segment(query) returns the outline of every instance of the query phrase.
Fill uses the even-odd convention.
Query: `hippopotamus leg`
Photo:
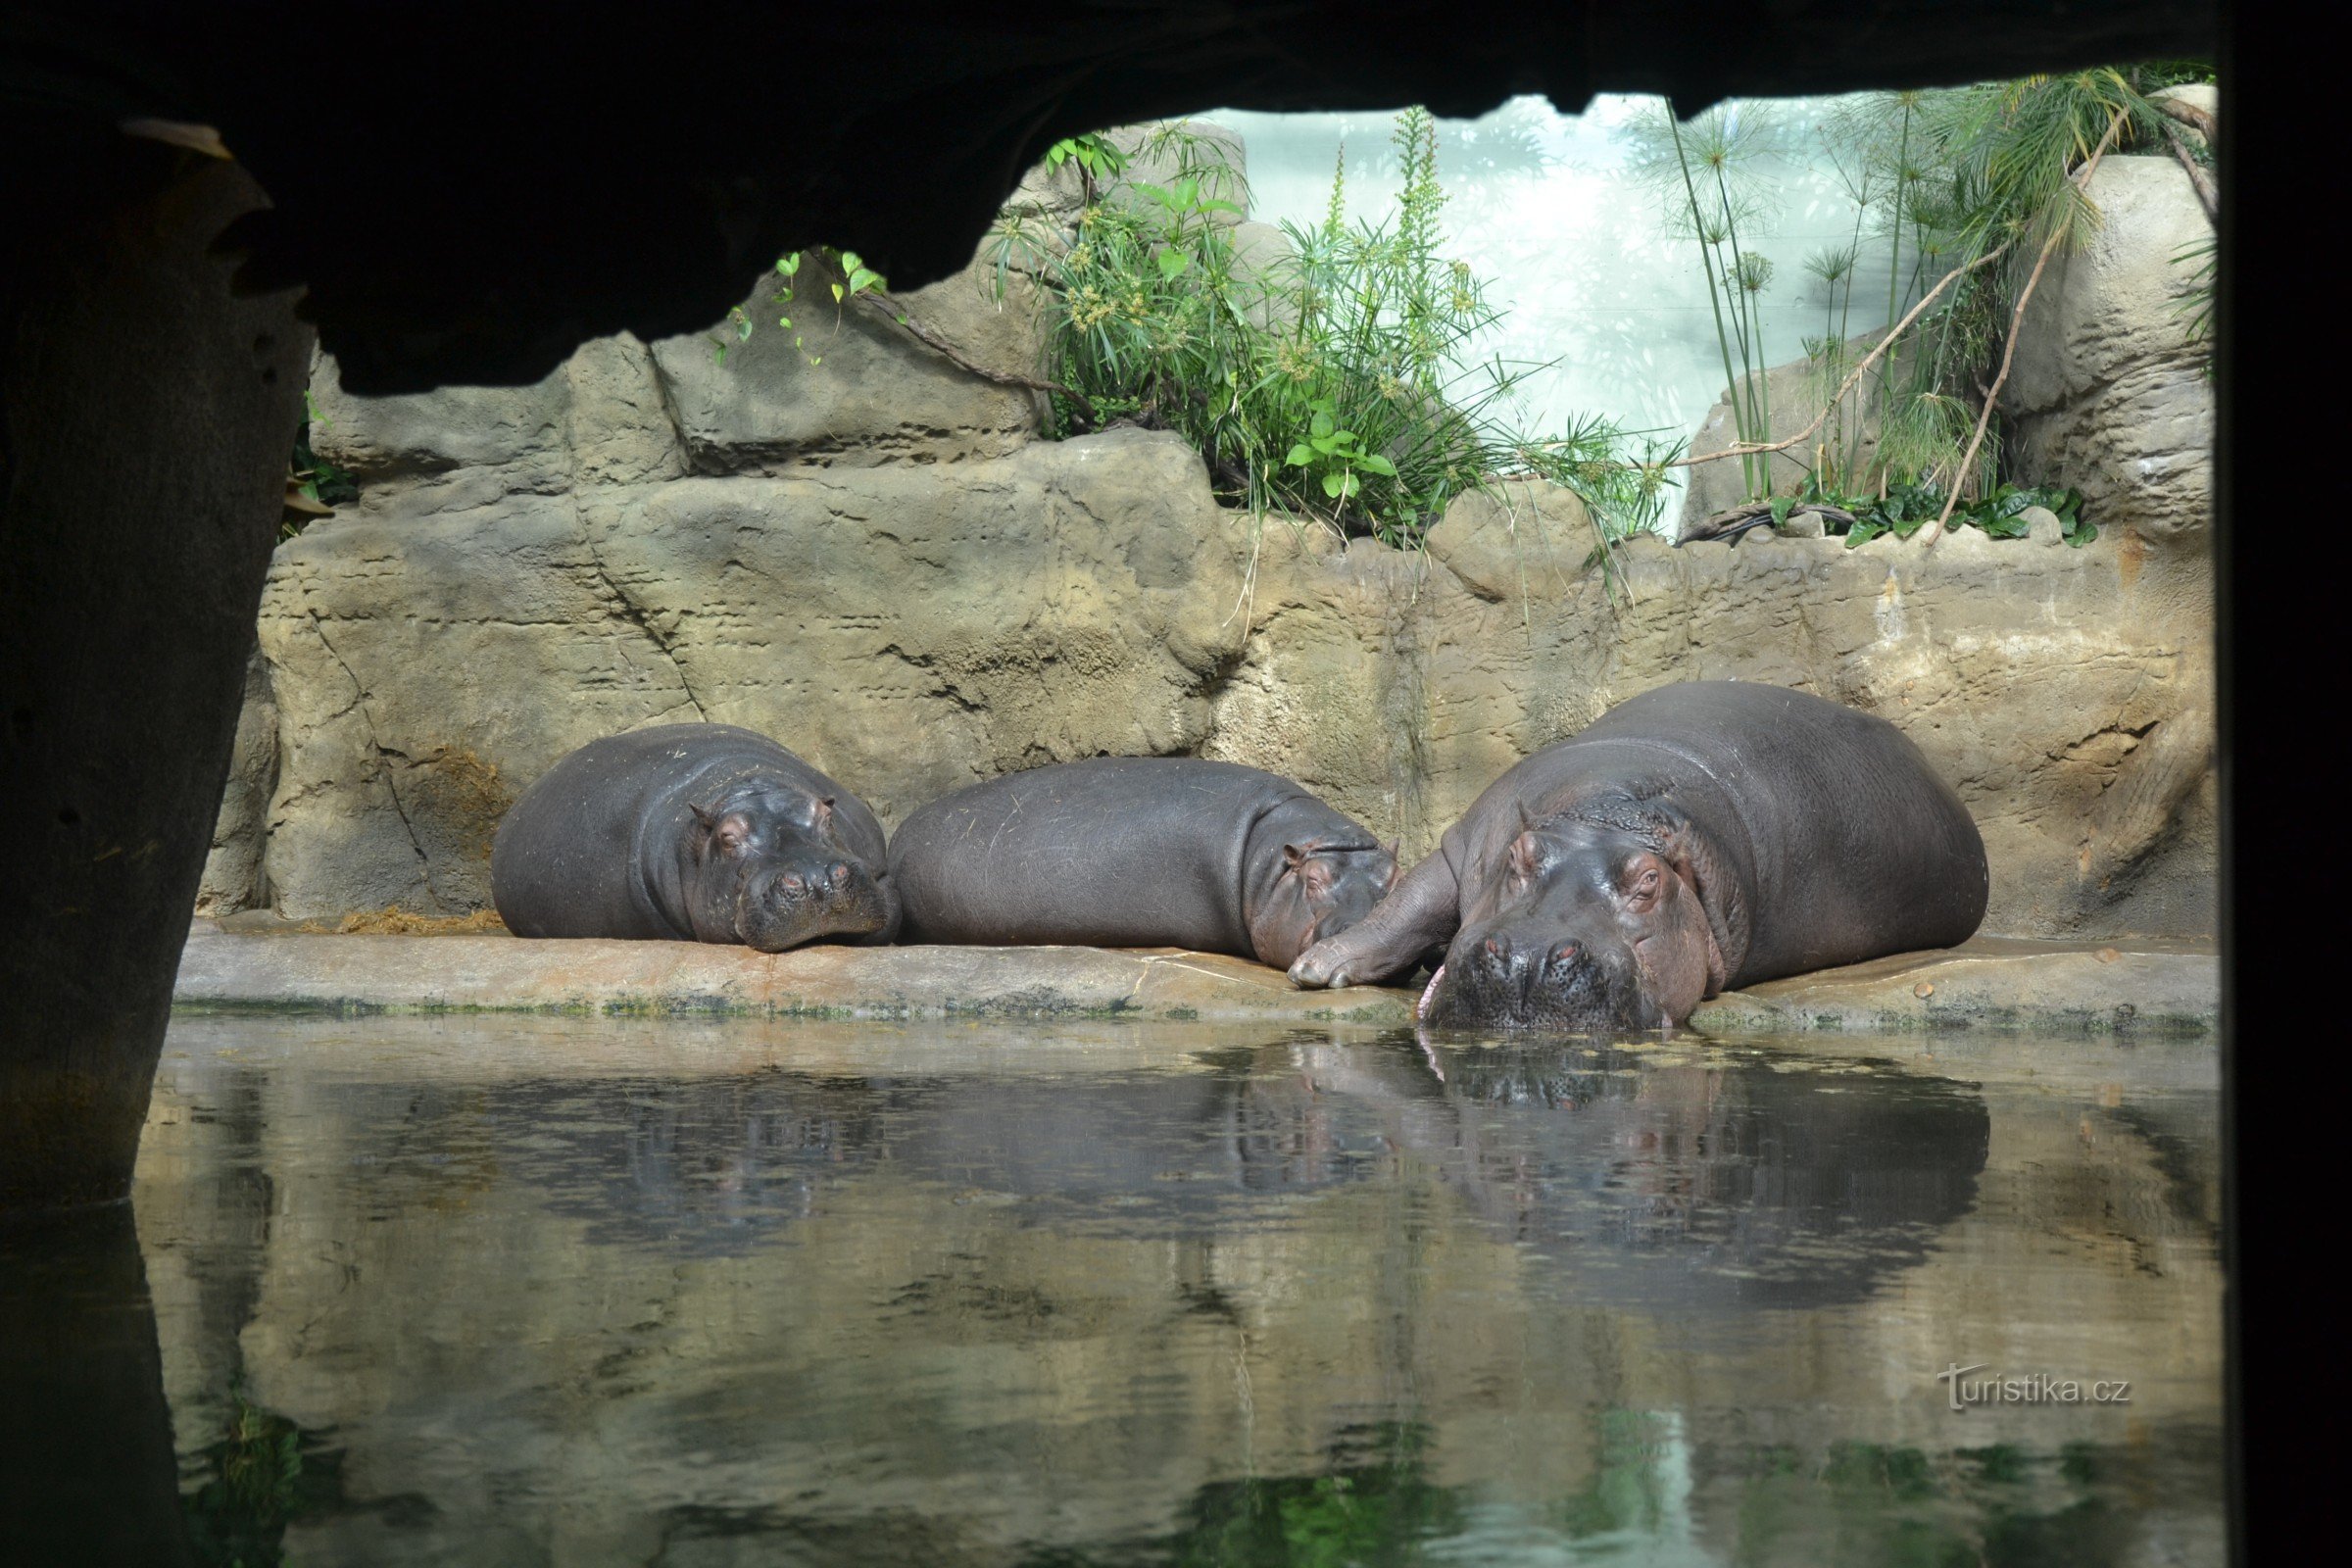
[[[1410,971],[1425,956],[1448,943],[1459,926],[1459,884],[1442,853],[1433,853],[1401,877],[1385,898],[1358,924],[1313,945],[1288,967],[1289,978],[1302,987],[1315,988],[1376,983]]]

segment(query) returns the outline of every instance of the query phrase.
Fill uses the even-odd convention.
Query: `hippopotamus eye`
[[[1636,912],[1644,911],[1658,901],[1663,891],[1663,868],[1654,858],[1644,856],[1628,866],[1629,878],[1623,885],[1623,897]]]

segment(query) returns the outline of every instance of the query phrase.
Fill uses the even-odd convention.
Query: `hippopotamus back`
[[[1394,875],[1394,857],[1365,830],[1290,779],[1238,764],[1194,759],[1098,759],[1037,768],[974,785],[917,809],[891,838],[892,878],[905,907],[903,941],[977,945],[1066,944],[1122,947],[1178,946],[1288,962],[1317,933],[1339,930],[1370,906]]]

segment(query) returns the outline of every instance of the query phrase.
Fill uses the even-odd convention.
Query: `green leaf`
[[[1155,259],[1158,270],[1164,279],[1173,279],[1190,266],[1190,258],[1182,252],[1174,250],[1163,250],[1158,252]]]
[[[1311,437],[1311,443],[1317,451],[1327,456],[1336,455],[1339,444],[1336,437],[1328,436]]]
[[[858,254],[853,251],[844,251],[839,254],[844,272],[853,274],[861,270],[862,262]]]
[[[1245,211],[1236,204],[1226,200],[1212,198],[1200,201],[1197,208],[1203,212],[1225,212],[1240,215]]]
[[[837,304],[843,301],[845,294],[843,284],[836,282],[831,285],[831,293]]]
[[[777,270],[787,276],[795,274],[801,262],[801,253],[795,252],[779,258],[776,264]]]
[[[1306,467],[1312,465],[1315,455],[1314,451],[1305,444],[1296,444],[1291,449],[1286,461],[1288,466]]]
[[[780,327],[788,329],[792,327],[793,323],[789,317],[779,317],[778,323]]]
[[[1329,437],[1336,427],[1336,422],[1331,416],[1327,405],[1317,407],[1310,422],[1311,433],[1316,437]]]
[[[738,341],[746,341],[751,336],[754,329],[754,324],[747,317],[738,319],[737,328],[737,335]]]
[[[1789,514],[1796,502],[1794,497],[1775,497],[1770,500],[1769,506],[1775,528],[1785,525]]]
[[[1397,471],[1394,464],[1386,457],[1374,454],[1364,456],[1361,460],[1361,466],[1368,470],[1384,476],[1395,477]]]
[[[1335,471],[1324,474],[1321,481],[1323,490],[1328,497],[1339,498],[1345,485],[1345,477],[1342,473]]]

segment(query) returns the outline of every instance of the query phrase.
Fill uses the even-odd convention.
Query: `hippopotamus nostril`
[[[1503,956],[1503,946],[1498,938],[1489,937],[1483,944],[1484,951],[1488,956],[1498,958]]]
[[[778,879],[785,892],[797,894],[806,890],[806,882],[799,873],[787,872]]]
[[[850,867],[845,863],[837,862],[830,867],[830,880],[836,888],[846,887],[850,879]]]
[[[1562,942],[1554,947],[1550,956],[1555,963],[1565,963],[1574,958],[1581,950],[1577,942]]]

